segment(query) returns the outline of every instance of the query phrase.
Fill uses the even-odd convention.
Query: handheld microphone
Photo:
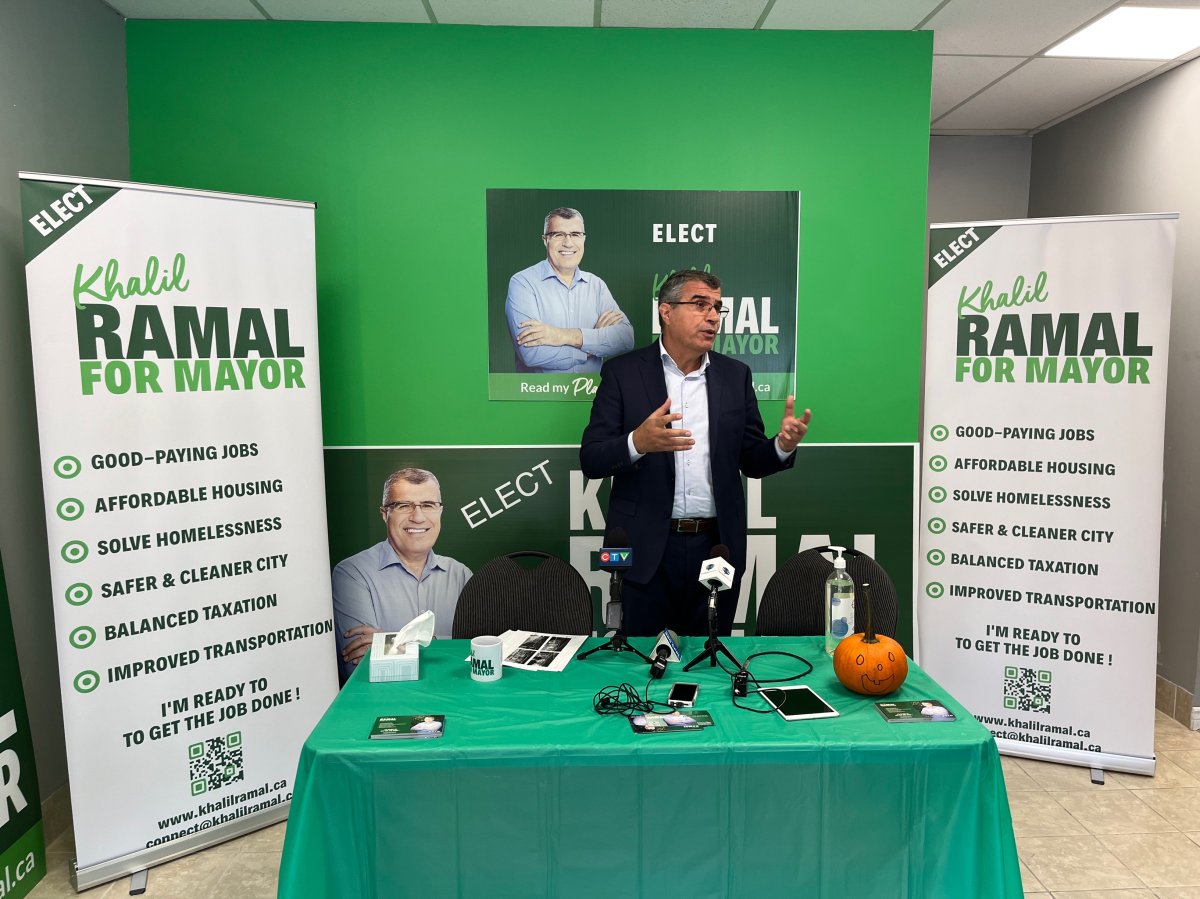
[[[671,655],[671,648],[665,644],[659,644],[655,649],[653,658],[650,665],[650,675],[651,679],[660,679],[666,670],[668,661]]]
[[[632,566],[632,549],[628,546],[629,540],[627,532],[622,527],[615,527],[606,535],[606,545],[599,550],[599,569],[610,572],[610,594],[605,616],[605,628],[619,630],[623,627],[623,611],[621,595],[621,582],[623,571]]]

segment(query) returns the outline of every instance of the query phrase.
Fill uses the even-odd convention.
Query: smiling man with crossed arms
[[[449,638],[459,594],[472,572],[453,558],[436,554],[433,549],[440,532],[443,508],[439,481],[430,471],[407,467],[392,473],[385,483],[379,512],[387,528],[387,539],[339,563],[333,573],[333,597],[335,624],[339,646],[339,675],[343,684],[370,647],[373,633],[397,631],[422,612],[432,609],[436,620],[436,636]]]

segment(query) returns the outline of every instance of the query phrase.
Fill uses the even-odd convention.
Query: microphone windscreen
[[[613,528],[606,534],[605,541],[605,546],[626,547],[630,545],[628,534],[624,528],[618,526]]]
[[[729,562],[730,557],[729,548],[723,544],[718,544],[713,548],[711,557],[719,557]]]

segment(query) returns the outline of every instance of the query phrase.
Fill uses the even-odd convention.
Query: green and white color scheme
[[[545,259],[547,249],[539,237],[546,214],[553,208],[575,208],[583,215],[586,239],[579,241],[580,269],[602,279],[634,329],[632,346],[642,346],[659,337],[656,297],[660,286],[673,271],[689,269],[712,272],[722,278],[724,301],[732,310],[723,317],[713,349],[748,364],[754,376],[754,387],[759,400],[782,400],[795,390],[800,194],[793,191],[575,190],[487,190],[489,382],[491,400],[590,401],[598,387],[600,358],[589,358],[593,372],[518,371],[513,338],[505,313],[511,275]]]
[[[602,603],[607,596],[610,574],[599,570],[594,556],[604,541],[610,480],[587,480],[580,469],[578,445],[562,446],[422,447],[328,447],[325,455],[332,559],[348,557],[380,540],[383,534],[377,511],[380,489],[391,470],[409,466],[428,469],[439,477],[445,509],[436,549],[477,571],[491,557],[521,549],[538,549],[570,561],[592,589],[594,627],[604,634]],[[854,445],[801,443],[795,469],[760,480],[746,479],[748,552],[734,624],[735,633],[755,634],[758,597],[775,570],[799,550],[832,543],[855,547],[877,558],[891,576],[899,597],[900,615],[897,637],[906,649],[912,646],[911,602],[914,573],[917,461],[915,444]]]
[[[1176,216],[1165,214],[933,225],[930,234],[918,607],[920,663],[993,732],[1003,753],[1144,774],[1154,771],[1153,728],[1165,399]]]
[[[318,486],[323,480],[315,295],[313,204],[22,173],[28,296],[53,595],[80,889],[278,820],[286,814],[299,747],[336,690],[325,508]]]
[[[0,899],[18,899],[27,895],[46,873],[46,865],[41,810],[32,743],[9,612],[9,604],[2,564],[0,560]]]

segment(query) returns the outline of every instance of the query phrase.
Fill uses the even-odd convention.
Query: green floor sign
[[[27,895],[45,874],[45,854],[40,802],[30,733],[11,624],[7,591],[0,561],[0,899],[18,899]]]

